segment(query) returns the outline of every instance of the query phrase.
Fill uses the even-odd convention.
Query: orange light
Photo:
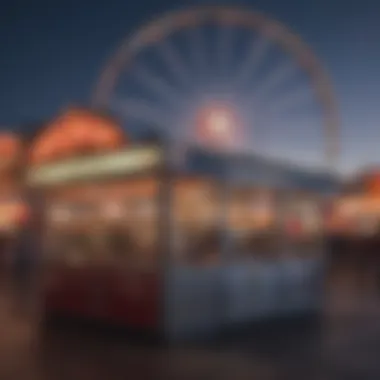
[[[21,142],[16,136],[9,133],[0,133],[0,169],[3,170],[12,167],[16,162],[19,157],[22,150]]]
[[[370,194],[375,195],[380,195],[380,174],[374,174],[373,177],[372,175],[368,181],[367,189],[368,188]]]
[[[14,228],[15,226],[19,226],[27,222],[30,216],[28,207],[25,204],[17,202],[12,202],[8,203],[4,203],[0,205],[1,214],[0,221],[0,228]]]

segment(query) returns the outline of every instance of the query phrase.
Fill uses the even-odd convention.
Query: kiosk
[[[129,144],[116,125],[101,116],[77,114],[49,127],[35,140],[31,150],[31,163],[27,183],[45,198],[44,254],[46,258],[46,280],[42,289],[46,314],[74,315],[116,324],[153,330],[173,339],[217,334],[236,325],[271,318],[319,312],[321,305],[324,252],[321,216],[324,190],[335,182],[326,174],[307,174],[312,180],[312,186],[305,186],[305,175],[303,171],[284,169],[255,156],[224,156],[193,148],[187,152],[182,168],[174,168],[169,161],[170,155],[165,146]],[[102,147],[100,138],[87,150],[82,149],[101,126],[112,144]],[[78,124],[77,130],[76,148],[70,148],[69,137],[73,122]],[[67,148],[58,155],[53,148],[55,142]]]

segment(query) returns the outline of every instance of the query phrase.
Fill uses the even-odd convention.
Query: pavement
[[[75,330],[46,329],[41,325],[37,303],[32,302],[28,307],[22,308],[7,286],[3,286],[0,293],[0,380],[31,380],[73,380],[164,379],[199,380],[206,379],[309,380],[380,380],[380,294],[372,281],[356,281],[350,273],[342,273],[329,282],[327,288],[323,326],[318,332],[312,331],[292,332],[272,337],[261,345],[248,336],[244,339],[231,341],[216,346],[164,347],[131,344],[127,339],[95,333],[83,334]]]

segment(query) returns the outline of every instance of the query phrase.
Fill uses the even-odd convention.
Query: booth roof
[[[43,120],[35,120],[21,125],[17,128],[17,132],[20,133],[27,142],[31,142],[42,133],[45,129],[49,128],[51,122],[58,116],[56,115],[53,117],[47,118]],[[62,110],[59,114],[63,114],[68,111],[73,110],[82,110],[93,114],[102,117],[106,118],[113,121],[117,124],[119,124],[119,120],[106,110],[96,109],[91,108],[83,106],[74,106],[72,107],[68,107]]]
[[[227,156],[198,148],[193,148],[187,151],[186,158],[185,171],[196,174],[204,174],[219,178],[223,178],[228,175],[231,180],[236,182],[280,188],[288,188],[313,191],[326,193],[334,193],[342,190],[342,181],[336,176],[327,171],[310,169],[281,161],[271,159],[255,154]],[[36,122],[23,125],[20,131],[26,141],[31,142],[48,126],[49,122]],[[162,136],[154,130],[149,130],[139,136],[141,141],[161,142]],[[97,114],[103,116],[112,118],[112,116],[106,113],[100,113],[97,109]]]
[[[236,183],[246,183],[279,188],[297,189],[308,191],[313,191],[325,193],[336,192],[340,190],[341,183],[338,177],[327,171],[304,168],[290,163],[285,163],[262,157],[257,154],[226,156],[199,149],[194,149],[189,151],[185,170],[198,173],[202,173],[220,178],[227,178]]]

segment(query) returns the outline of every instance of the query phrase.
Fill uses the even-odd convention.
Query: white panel
[[[204,268],[200,267],[176,267],[168,277],[166,299],[166,333],[172,338],[218,333],[223,328],[241,323],[263,320],[269,317],[278,317],[318,309],[320,305],[323,276],[321,264],[323,260],[319,259],[299,259],[268,262],[261,262],[254,260],[225,267]]]
[[[289,260],[283,263],[283,283],[282,287],[283,310],[285,314],[290,314],[296,312],[317,309],[320,305],[323,288],[323,274],[322,261],[319,257],[318,259]]]
[[[166,306],[167,315],[166,322],[166,331],[169,336],[173,338],[202,334],[211,334],[220,330],[223,318],[223,312],[224,293],[222,279],[222,269],[217,267],[216,268],[188,267],[177,267],[169,274],[166,298],[167,301]]]
[[[33,168],[27,173],[27,180],[30,185],[57,185],[69,181],[81,179],[91,179],[108,175],[132,174],[156,167],[162,162],[163,156],[162,152],[159,148],[145,147],[140,148],[130,148],[127,150],[78,159],[72,159],[61,162],[43,165],[39,167]]]
[[[227,297],[228,301],[226,305],[227,309],[226,314],[228,323],[248,322],[254,320],[273,316],[277,314],[279,302],[279,284],[281,272],[281,267],[276,263],[261,263],[253,261],[249,263],[236,264],[230,268],[226,274],[226,281]]]

